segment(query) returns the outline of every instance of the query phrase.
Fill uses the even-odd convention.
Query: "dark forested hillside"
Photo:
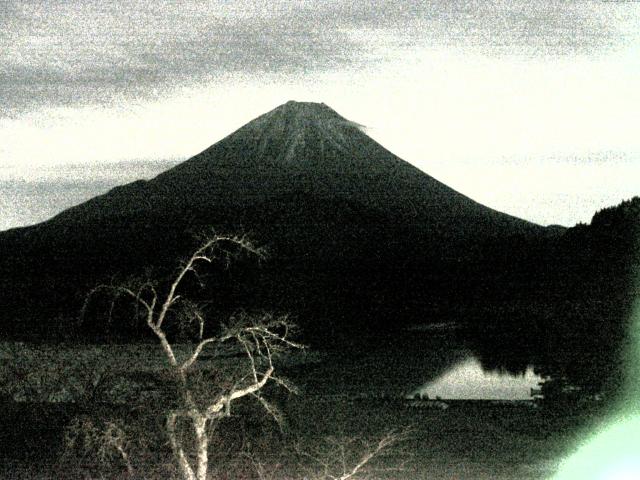
[[[481,328],[493,328],[507,333],[511,344],[498,346],[494,340],[483,342],[482,335],[477,336],[487,364],[496,368],[513,366],[522,368],[528,364],[535,364],[540,372],[557,377],[564,377],[587,390],[617,392],[624,380],[627,367],[633,304],[640,296],[639,284],[640,266],[640,197],[635,197],[618,205],[597,212],[589,225],[581,224],[567,230],[559,237],[536,242],[538,252],[528,246],[530,254],[524,256],[525,266],[518,272],[518,267],[509,269],[505,264],[501,266],[509,277],[530,274],[529,290],[515,289],[509,293],[514,301],[504,312],[500,312],[494,303],[490,322],[484,323]],[[520,255],[517,251],[508,253],[514,244],[504,244],[503,254],[516,260]],[[536,259],[542,263],[535,266]],[[516,284],[509,279],[508,284]]]

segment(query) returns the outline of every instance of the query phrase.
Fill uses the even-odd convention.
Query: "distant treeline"
[[[563,377],[586,391],[616,393],[624,380],[629,360],[629,333],[633,304],[640,294],[640,198],[636,197],[617,206],[597,211],[589,225],[579,224],[555,238],[526,240],[521,238],[495,247],[502,253],[488,256],[502,260],[497,269],[508,273],[494,286],[507,302],[505,309],[497,309],[498,302],[488,302],[486,322],[479,322],[478,347],[488,368],[503,368],[514,372],[523,371],[527,364],[535,364],[540,373],[556,377]],[[501,344],[496,343],[494,333],[501,333],[506,340]]]

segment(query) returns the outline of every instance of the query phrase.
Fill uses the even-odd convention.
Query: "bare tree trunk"
[[[176,426],[178,415],[175,413],[170,413],[167,419],[167,430],[173,453],[178,463],[182,478],[185,480],[197,480],[193,470],[187,459],[177,435]]]
[[[125,463],[127,469],[128,477],[129,478],[134,478],[135,473],[128,454],[127,453],[121,445],[116,445],[116,449],[121,456]]]
[[[193,417],[193,423],[196,437],[197,459],[197,464],[196,468],[197,476],[197,480],[206,480],[208,468],[208,439],[206,431],[207,419],[204,415],[199,415]]]

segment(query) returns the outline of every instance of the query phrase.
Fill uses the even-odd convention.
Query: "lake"
[[[543,377],[540,373],[540,365],[528,358],[526,346],[503,338],[482,342],[493,345],[492,353],[495,357],[489,356],[485,349],[477,347],[478,339],[461,332],[448,329],[437,331],[406,331],[388,335],[376,335],[359,341],[339,342],[321,350],[310,350],[284,360],[278,365],[282,373],[310,395],[344,395],[348,397],[367,396],[393,398],[419,397],[448,400],[531,400],[531,389],[538,389]],[[4,342],[0,344],[0,357],[32,373],[40,372],[48,387],[42,384],[44,398],[59,394],[75,368],[102,369],[106,366],[118,372],[150,372],[162,369],[165,361],[157,344],[92,346],[88,345],[35,345]],[[187,355],[189,347],[181,344],[178,348],[180,355]],[[506,345],[518,345],[510,353]],[[205,364],[209,361],[204,354]]]
[[[532,400],[531,389],[538,387],[543,378],[535,373],[533,367],[529,366],[523,374],[513,374],[502,371],[489,371],[483,368],[481,363],[477,358],[470,356],[452,367],[444,373],[412,391],[408,396],[434,399],[439,398],[445,400]]]

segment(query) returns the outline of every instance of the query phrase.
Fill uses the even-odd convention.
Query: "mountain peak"
[[[324,103],[289,101],[255,119],[230,136],[246,151],[254,145],[256,157],[277,159],[277,163],[297,162],[305,158],[317,157],[316,152],[312,154],[308,150],[332,148],[340,151],[347,149],[347,144],[356,136],[362,135],[362,126],[343,117]]]
[[[345,118],[324,103],[288,101],[253,120],[199,154],[152,180],[147,190],[155,188],[161,193],[159,202],[189,203],[193,209],[206,211],[212,204],[221,209],[227,199],[234,199],[227,211],[243,210],[253,202],[263,208],[275,201],[284,202],[299,195],[310,197],[304,202],[309,203],[318,200],[337,199],[402,223],[406,221],[427,226],[436,224],[440,238],[481,238],[499,231],[509,231],[533,228],[530,224],[487,208],[450,188],[394,155],[368,136],[360,125]],[[298,208],[287,204],[280,212]]]
[[[317,115],[330,114],[339,116],[336,112],[324,103],[316,102],[303,102],[291,100],[275,108],[272,112],[280,112],[288,114]]]
[[[480,280],[477,289],[460,272],[473,272],[487,261],[500,240],[516,235],[538,235],[539,227],[482,206],[403,161],[362,132],[358,126],[322,103],[288,102],[250,122],[197,155],[148,181],[127,184],[63,212],[46,223],[0,236],[0,251],[17,252],[30,261],[16,265],[0,255],[0,282],[18,283],[16,301],[7,309],[13,315],[28,318],[59,310],[59,303],[80,297],[87,285],[100,282],[117,272],[125,276],[152,267],[169,270],[172,261],[193,244],[188,232],[214,228],[219,231],[247,233],[270,249],[270,264],[256,275],[256,283],[245,290],[234,285],[222,292],[223,305],[236,310],[235,299],[248,299],[250,309],[287,310],[310,318],[309,326],[329,318],[347,324],[354,318],[385,319],[410,314],[420,318],[444,296],[447,305],[456,303],[467,287],[483,293],[486,286]],[[40,313],[24,310],[24,298],[40,299],[33,305]],[[44,264],[47,283],[35,281],[30,272],[40,272]],[[64,305],[70,317],[75,305]]]
[[[353,123],[350,122],[324,103],[312,102],[300,102],[291,100],[279,106],[262,116],[270,120],[282,120],[290,124],[306,125],[330,122],[349,123]]]

